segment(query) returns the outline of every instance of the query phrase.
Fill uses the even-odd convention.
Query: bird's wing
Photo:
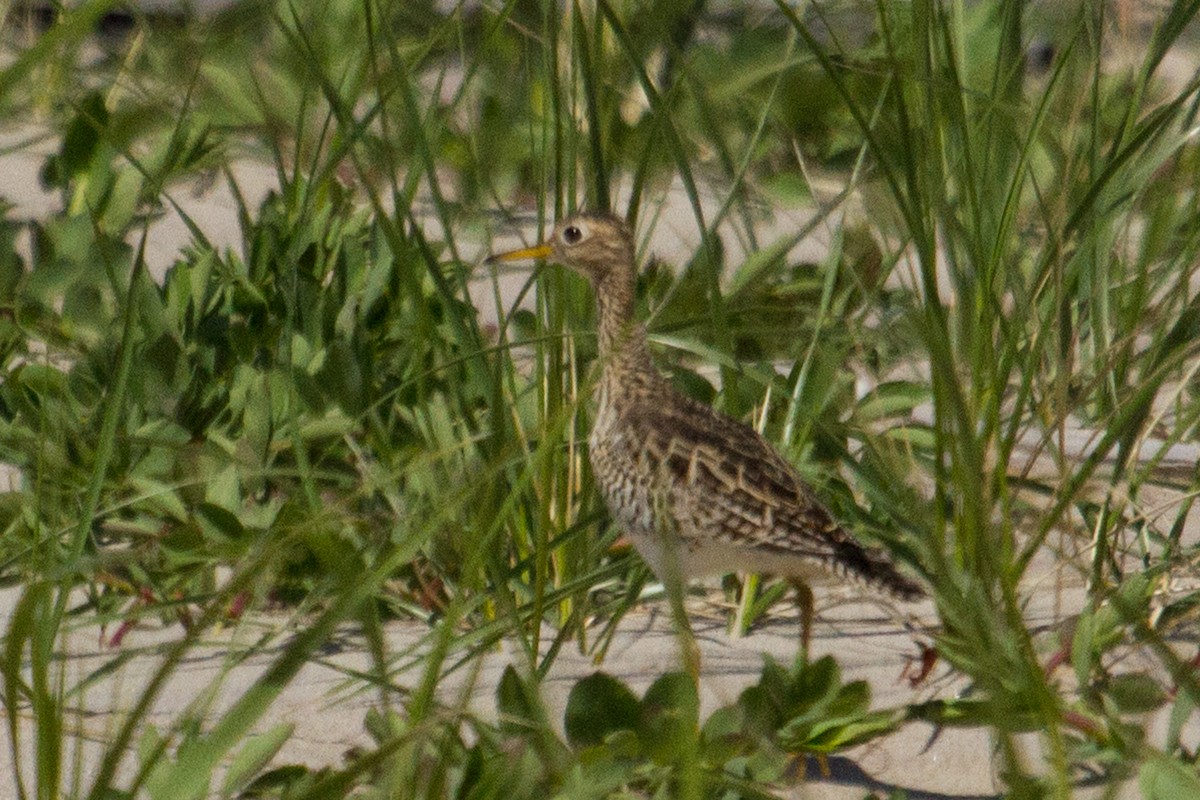
[[[676,395],[675,402],[633,404],[626,412],[626,422],[642,441],[642,455],[651,469],[665,476],[679,492],[697,498],[693,512],[697,523],[730,544],[771,554],[802,557],[818,562],[836,572],[858,578],[909,600],[925,593],[917,584],[896,570],[890,558],[881,551],[865,547],[836,522],[785,458],[753,429],[685,396]]]
[[[755,537],[744,544],[821,557],[834,555],[834,544],[846,535],[791,466],[777,451],[750,427],[714,412],[711,408],[680,395],[672,403],[638,404],[629,408],[628,424],[642,436],[643,457],[678,486],[687,487],[721,505],[713,511],[725,512],[732,537],[742,533]]]

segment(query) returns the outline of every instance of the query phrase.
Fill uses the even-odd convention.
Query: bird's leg
[[[684,604],[684,585],[682,581],[664,581],[664,585],[670,606],[681,651],[681,659],[685,670],[697,685],[699,681],[701,662],[700,652]]]
[[[802,580],[794,579],[789,581],[795,589],[797,594],[797,604],[800,610],[801,632],[801,657],[804,662],[808,662],[809,648],[811,637],[811,630],[814,618],[814,595],[810,586]]]
[[[673,528],[671,514],[661,512],[666,497],[658,497],[655,503],[660,505],[660,513],[655,515],[656,525],[662,556],[658,567],[661,573],[658,577],[663,583],[674,620],[676,632],[680,645],[683,667],[698,686],[701,662],[700,652],[685,607],[686,582],[680,560],[679,548],[681,541]]]

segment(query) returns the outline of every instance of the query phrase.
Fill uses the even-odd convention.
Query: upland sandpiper
[[[854,579],[904,600],[917,600],[926,594],[917,582],[901,573],[882,551],[865,547],[830,516],[786,459],[753,429],[682,394],[653,366],[644,328],[634,320],[636,267],[633,233],[621,219],[607,214],[579,214],[559,223],[545,244],[491,256],[489,262],[550,258],[573,269],[591,281],[597,300],[600,373],[594,389],[596,412],[588,445],[595,478],[611,512],[646,562],[667,588],[684,640],[685,661],[695,674],[699,662],[682,607],[682,587],[693,577],[739,571],[775,574],[792,582],[800,592],[804,650],[813,611],[808,579],[829,573]]]

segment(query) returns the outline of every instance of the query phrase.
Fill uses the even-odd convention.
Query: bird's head
[[[547,240],[538,246],[516,250],[490,256],[488,262],[503,262],[528,259],[548,258],[559,262],[582,274],[595,284],[600,284],[620,270],[623,278],[632,279],[634,259],[634,244],[632,232],[624,221],[610,214],[576,214],[558,223]]]

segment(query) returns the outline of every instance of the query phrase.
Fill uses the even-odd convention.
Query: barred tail
[[[849,577],[856,578],[872,586],[882,589],[898,599],[911,602],[920,600],[927,596],[927,590],[914,579],[902,574],[897,568],[893,560],[882,550],[865,548],[857,542],[847,537],[836,544],[836,555],[834,560]]]

